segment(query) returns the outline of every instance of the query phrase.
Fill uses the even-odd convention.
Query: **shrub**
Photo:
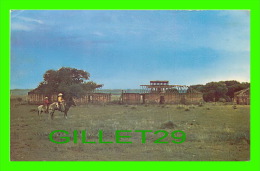
[[[185,111],[190,111],[190,109],[188,108],[186,108]]]
[[[222,103],[226,102],[226,99],[222,98],[219,98],[219,102],[224,102]]]
[[[167,121],[167,122],[161,124],[161,129],[172,129],[177,127],[178,126],[171,121]]]
[[[192,109],[193,108],[194,110],[195,106],[193,105],[192,105],[188,108]]]
[[[179,106],[178,104],[177,109],[183,109],[184,107],[180,105]]]

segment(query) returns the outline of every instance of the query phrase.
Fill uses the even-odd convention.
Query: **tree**
[[[188,88],[188,92],[192,92],[192,90],[195,90],[200,92],[204,92],[204,86],[206,85],[199,84],[197,85],[192,85]]]
[[[87,82],[90,76],[90,74],[84,70],[80,70],[73,68],[65,67],[63,67],[58,70],[47,70],[43,76],[43,80],[36,89],[33,90],[33,92],[41,93],[47,95],[49,95],[61,92],[65,95],[64,98],[66,99],[72,97],[80,97],[85,95],[88,93],[92,92],[97,88],[102,87],[102,85],[99,85],[91,81]]]
[[[234,97],[234,93],[236,92],[250,87],[250,83],[244,82],[241,83],[237,81],[233,80],[231,81],[225,81],[223,82],[227,85],[228,91],[226,94],[230,99],[231,101]]]
[[[217,101],[221,98],[226,98],[226,94],[228,91],[228,89],[225,83],[221,82],[209,82],[211,83],[207,83],[204,88],[204,92],[203,97],[205,101]]]
[[[228,81],[211,82],[204,85],[199,84],[197,85],[191,85],[188,90],[191,89],[199,91],[203,93],[203,97],[204,101],[220,101],[218,100],[225,101],[232,101],[232,100],[234,97],[234,92],[236,92],[247,88],[250,87],[250,83],[246,82],[243,82],[241,83],[235,80],[230,80]]]

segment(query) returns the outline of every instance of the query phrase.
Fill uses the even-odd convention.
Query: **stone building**
[[[146,103],[153,104],[184,104],[195,104],[203,101],[203,94],[200,92],[194,90],[187,86],[183,85],[169,85],[169,81],[150,81],[150,85],[140,85],[141,87],[141,93],[130,93],[122,92],[121,99],[122,99],[122,103],[129,104],[148,104]]]
[[[240,91],[234,93],[234,102],[238,104],[246,105],[250,105],[250,88],[246,88],[248,89],[244,89]]]

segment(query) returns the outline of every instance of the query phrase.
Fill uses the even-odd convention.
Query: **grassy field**
[[[44,113],[39,118],[36,111],[37,106],[29,105],[24,105],[13,100],[11,103],[11,161],[242,161],[249,160],[249,153],[250,149],[249,126],[250,111],[249,106],[238,106],[235,110],[232,105],[216,104],[205,104],[201,107],[197,106],[159,105],[93,105],[72,107],[68,114],[68,120],[64,119],[61,112],[56,111],[54,120],[50,119],[49,115]],[[116,130],[167,130],[169,133],[175,130],[181,130],[185,132],[187,137],[185,142],[180,144],[171,143],[172,137],[167,137],[164,141],[171,142],[166,144],[156,144],[152,141],[162,136],[162,134],[147,133],[147,140],[145,144],[141,143],[141,133],[122,133],[122,135],[131,135],[131,138],[123,138],[122,141],[132,141],[132,144],[119,144],[117,143],[105,144],[98,143],[98,137],[98,130],[103,130],[104,141],[110,141],[115,142],[115,138],[114,134]],[[69,132],[71,137],[73,130],[87,130],[87,138],[91,141],[97,142],[94,144],[82,144],[79,138],[77,145],[71,141],[65,144],[55,144],[49,140],[49,133],[55,130],[65,130]],[[173,123],[173,127],[164,126],[166,122]],[[60,139],[57,135],[56,139]]]

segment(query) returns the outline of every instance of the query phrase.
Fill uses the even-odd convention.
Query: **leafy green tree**
[[[227,85],[228,91],[226,94],[229,98],[230,100],[228,101],[231,101],[234,97],[234,93],[236,92],[250,87],[250,83],[244,82],[241,83],[237,81],[233,80],[231,81],[225,81],[223,82]]]
[[[188,90],[188,92],[192,92],[194,90],[201,92],[204,92],[204,86],[206,85],[199,84],[197,85],[191,85]]]
[[[203,97],[205,101],[217,101],[221,98],[225,98],[226,96],[227,91],[228,93],[228,89],[225,83],[221,82],[209,82],[211,83],[207,83],[204,88],[204,92]]]
[[[92,92],[97,88],[102,87],[102,85],[99,85],[91,81],[86,82],[89,79],[90,75],[89,73],[83,70],[79,70],[74,68],[64,67],[63,67],[58,70],[47,70],[43,76],[44,80],[41,82],[37,88],[33,90],[33,92],[42,93],[48,95],[49,95],[61,92],[65,95],[64,98],[76,97],[80,97],[85,95],[88,93]]]
[[[188,90],[191,89],[199,91],[203,93],[203,97],[205,101],[219,101],[219,100],[223,101],[224,98],[227,101],[232,101],[232,100],[234,97],[234,93],[236,92],[247,88],[250,87],[250,83],[246,82],[243,82],[241,83],[235,80],[230,80],[228,81],[210,82],[205,85],[197,84],[199,85],[194,85],[190,86]],[[223,99],[220,99],[221,98]]]

